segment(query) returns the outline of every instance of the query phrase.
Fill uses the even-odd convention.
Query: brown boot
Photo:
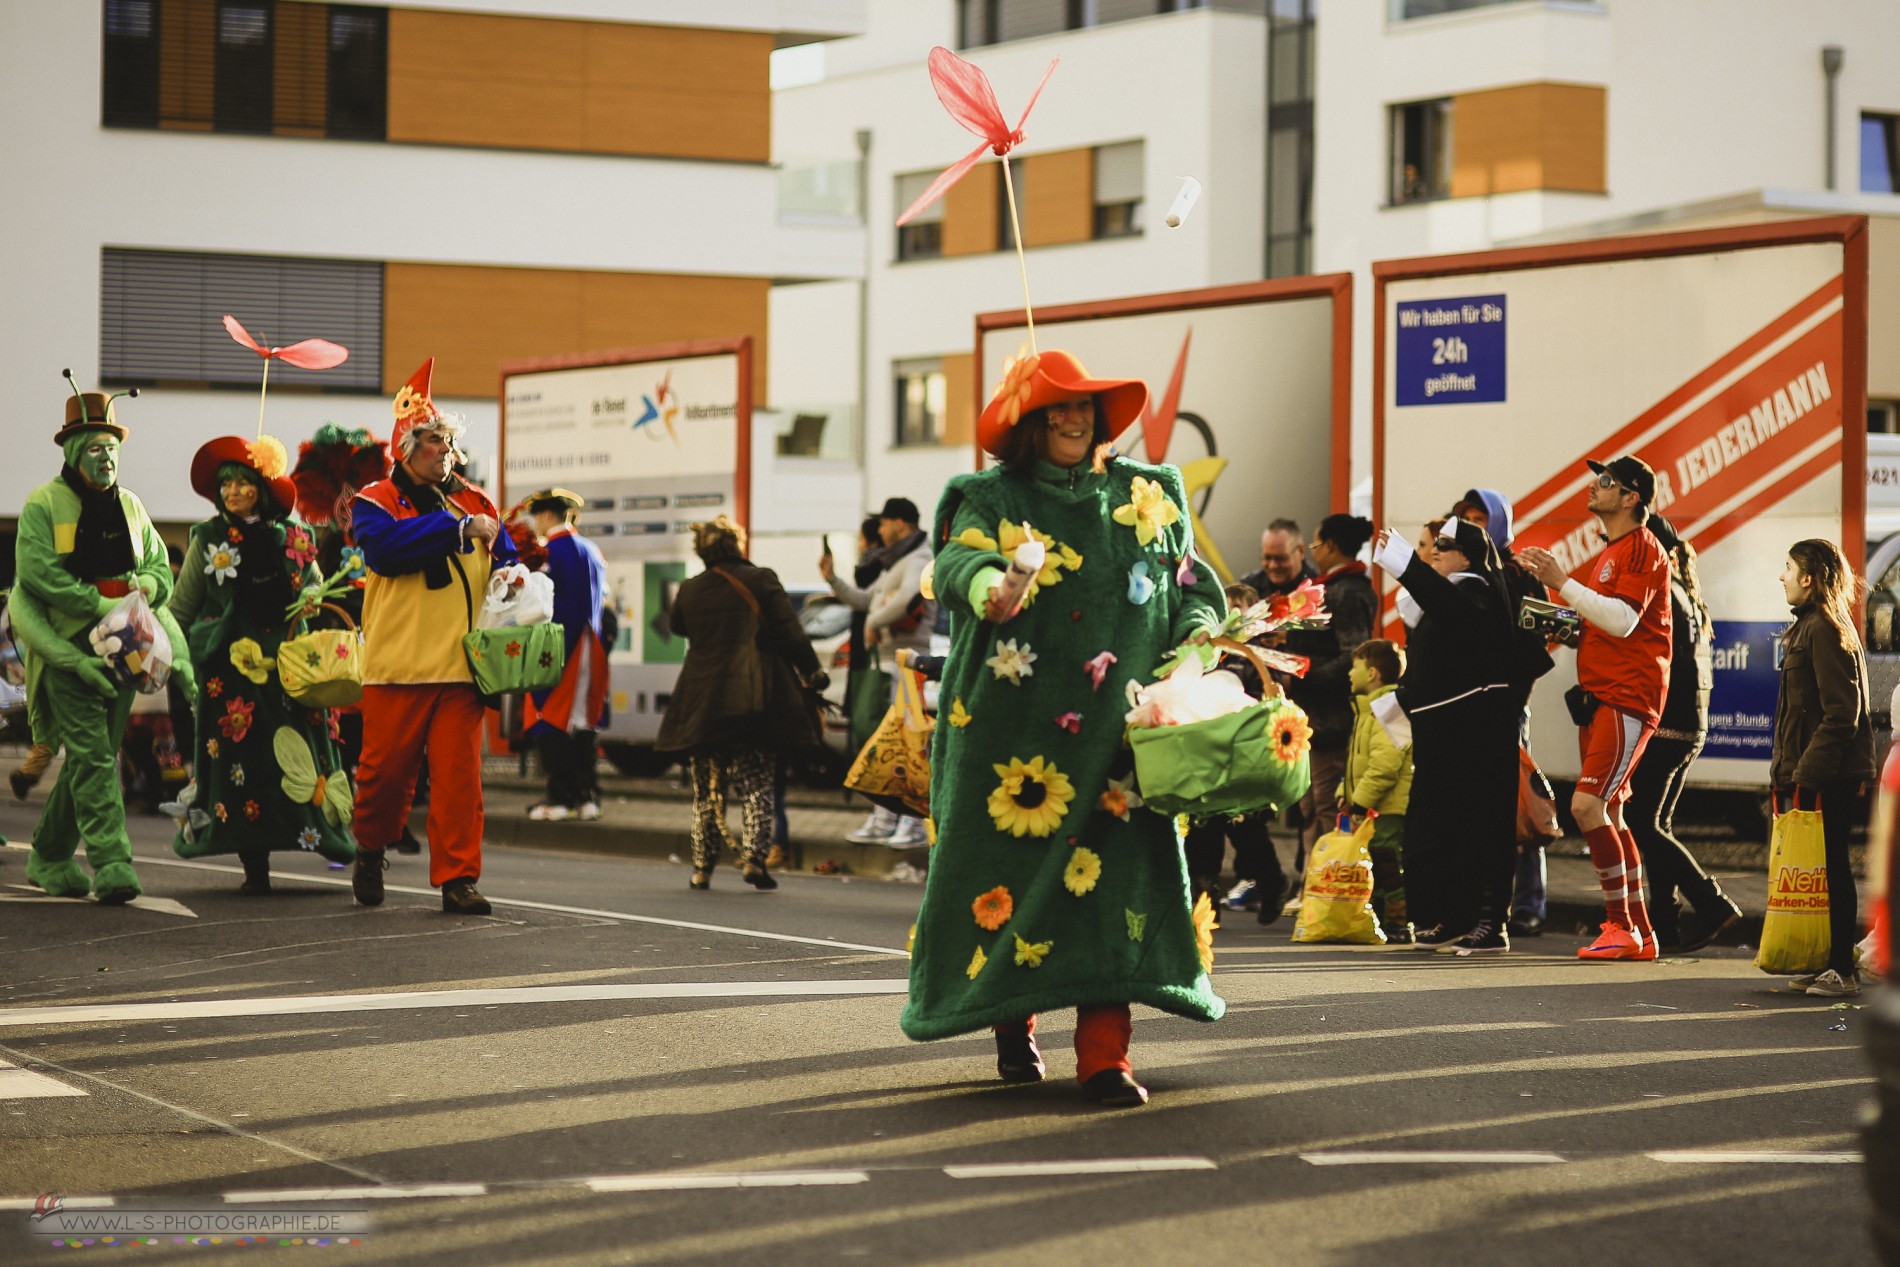
[[[468,877],[462,877],[445,883],[442,887],[442,908],[445,913],[469,915],[488,915],[492,913],[491,904],[477,891],[475,879]]]

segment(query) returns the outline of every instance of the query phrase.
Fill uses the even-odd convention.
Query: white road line
[[[871,1179],[868,1171],[839,1171],[675,1174],[637,1174],[593,1177],[582,1180],[582,1184],[597,1193],[764,1187],[817,1186],[842,1186],[866,1183]]]
[[[1861,1154],[1849,1152],[1820,1153],[1699,1151],[1660,1151],[1643,1154],[1649,1159],[1665,1163],[1684,1164],[1726,1163],[1731,1164],[1859,1164],[1863,1159]]]
[[[1370,1152],[1302,1153],[1299,1158],[1309,1164],[1318,1166],[1384,1164],[1400,1165],[1421,1164],[1538,1164],[1561,1163],[1567,1160],[1559,1154],[1544,1152],[1475,1151],[1388,1151]]]
[[[163,1020],[299,1015],[520,1004],[647,999],[882,995],[907,993],[908,981],[903,979],[878,980],[595,984],[332,995],[308,995],[150,1003],[75,1005],[0,1009],[0,1030],[39,1026]]]
[[[125,904],[131,908],[197,919],[196,913],[179,901],[169,898],[142,895]],[[81,901],[95,902],[91,899],[60,898],[51,896],[31,885],[14,884],[7,887],[24,891],[18,894],[0,894],[0,902],[43,903],[69,903]]]
[[[620,921],[838,949],[909,958],[904,949],[777,933],[760,930],[632,914],[627,912],[547,903],[487,895],[491,905],[609,919]],[[172,858],[138,855],[135,860],[141,865],[162,865],[237,875],[242,873],[242,868]],[[281,874],[274,878],[347,888],[351,882],[347,877]],[[433,888],[387,884],[386,891],[435,899],[439,893]]]
[[[1218,1169],[1216,1163],[1209,1158],[1185,1156],[1046,1162],[950,1165],[942,1168],[947,1177],[960,1180],[1004,1178],[1089,1175]]]
[[[37,1098],[86,1097],[90,1093],[31,1070],[24,1069],[5,1061],[0,1061],[0,1100]]]
[[[416,1184],[408,1185],[368,1186],[282,1190],[246,1190],[223,1193],[220,1199],[226,1204],[259,1204],[371,1200],[413,1198],[482,1196],[489,1192],[487,1184]]]

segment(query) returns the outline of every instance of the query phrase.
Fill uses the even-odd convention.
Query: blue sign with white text
[[[1719,621],[1714,621],[1713,680],[1710,707],[1710,726],[1703,756],[1768,761],[1772,755],[1773,732],[1779,682],[1775,651],[1779,633],[1787,627],[1787,621]]]
[[[1506,400],[1506,295],[1491,295],[1401,302],[1395,307],[1396,402],[1397,406],[1502,402]]]

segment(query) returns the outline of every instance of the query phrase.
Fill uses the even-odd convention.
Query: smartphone
[[[822,553],[829,556],[833,553],[829,543],[828,534],[821,534],[821,541]]]

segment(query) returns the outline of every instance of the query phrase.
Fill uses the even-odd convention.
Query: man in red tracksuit
[[[1640,853],[1624,822],[1623,803],[1629,796],[1629,779],[1659,721],[1667,690],[1672,647],[1668,557],[1645,524],[1655,489],[1655,473],[1642,459],[1626,455],[1607,463],[1588,462],[1595,476],[1588,490],[1588,508],[1599,520],[1608,545],[1567,578],[1551,552],[1536,547],[1518,551],[1519,562],[1579,613],[1584,622],[1576,660],[1582,708],[1593,711],[1580,724],[1581,769],[1572,803],[1573,814],[1585,834],[1605,897],[1606,919],[1595,943],[1579,951],[1579,958],[1649,960],[1657,958],[1656,940],[1643,898]]]
[[[484,820],[480,757],[485,714],[461,645],[493,572],[518,585],[526,578],[511,537],[499,527],[498,511],[484,491],[452,473],[461,424],[436,409],[429,394],[432,357],[396,396],[391,477],[362,489],[353,501],[352,532],[368,567],[361,624],[364,636],[363,742],[353,825],[359,848],[353,876],[353,895],[366,907],[383,902],[387,847],[400,838],[425,752],[431,779],[428,837],[431,884],[441,888],[445,913],[488,914],[492,907],[478,890]]]

